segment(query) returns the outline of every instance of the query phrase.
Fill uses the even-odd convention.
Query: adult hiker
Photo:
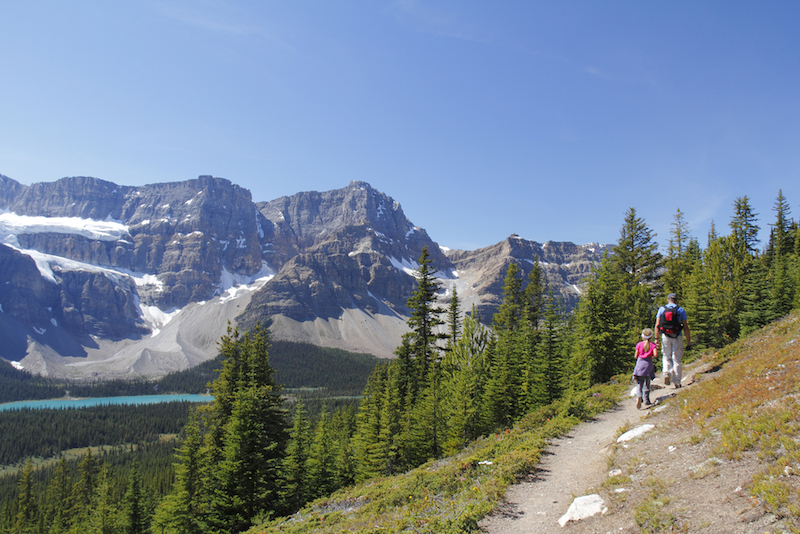
[[[677,297],[675,293],[670,293],[667,297],[667,304],[659,308],[656,319],[655,330],[661,332],[661,346],[664,380],[665,385],[674,384],[675,388],[681,388],[682,370],[681,362],[684,350],[684,333],[687,347],[691,345],[690,336],[690,331],[685,310],[677,305]]]

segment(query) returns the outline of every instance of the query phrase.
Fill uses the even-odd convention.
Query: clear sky
[[[513,233],[534,241],[616,242],[626,210],[633,206],[666,247],[675,210],[679,208],[703,246],[712,219],[720,233],[727,233],[734,199],[747,194],[764,230],[774,221],[773,203],[781,188],[796,220],[800,213],[800,2],[793,1],[422,1],[266,1],[199,0],[81,1],[9,0],[0,6],[0,172],[22,183],[49,182],[65,176],[93,176],[123,185],[188,180],[208,173],[247,187],[257,202],[308,190],[327,191],[360,179],[397,200],[412,223],[424,227],[438,244],[468,250],[497,243]]]

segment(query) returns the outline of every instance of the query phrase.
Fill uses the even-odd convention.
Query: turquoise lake
[[[154,395],[138,396],[73,399],[40,400],[30,401],[22,401],[0,404],[0,411],[25,408],[42,409],[82,408],[102,405],[123,404],[134,405],[184,401],[205,403],[213,400],[213,396],[196,394],[180,394],[176,395]]]

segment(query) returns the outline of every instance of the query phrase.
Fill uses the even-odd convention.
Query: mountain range
[[[391,357],[407,327],[406,301],[416,286],[414,270],[424,247],[428,250],[441,285],[440,305],[447,306],[455,288],[463,312],[475,306],[484,323],[489,323],[502,298],[503,282],[509,262],[516,262],[526,275],[538,259],[552,290],[570,310],[580,297],[580,286],[609,246],[560,242],[536,243],[513,234],[495,245],[471,251],[442,248],[424,230],[407,219],[399,203],[364,182],[353,182],[341,189],[324,192],[303,192],[269,201],[254,202],[249,191],[225,179],[207,176],[180,182],[125,186],[91,177],[73,177],[27,186],[0,174],[0,339],[0,356],[16,366],[41,375],[88,379],[160,375],[190,367],[217,355],[217,342],[230,324],[246,329],[260,323],[268,326],[274,338]]]

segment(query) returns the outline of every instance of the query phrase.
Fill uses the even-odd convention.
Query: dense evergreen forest
[[[171,373],[157,380],[116,380],[97,382],[79,382],[41,377],[13,368],[6,360],[0,359],[0,403],[24,400],[50,399],[64,397],[68,390],[71,397],[101,397],[147,395],[159,393],[206,393],[210,382],[217,377],[222,365],[221,356],[190,369]],[[288,388],[309,388],[322,391],[316,395],[324,397],[343,396],[359,396],[377,360],[372,355],[352,353],[343,350],[320,347],[305,343],[273,341],[270,350],[270,359],[276,371],[276,380]]]
[[[411,315],[395,360],[375,367],[364,388],[360,404],[330,410],[325,405],[312,422],[303,398],[294,403],[292,418],[286,410],[265,331],[230,332],[220,341],[222,370],[211,386],[215,401],[192,411],[175,456],[174,484],[155,508],[142,499],[144,462],[131,460],[126,480],[90,475],[79,465],[70,482],[54,472],[48,478],[36,479],[29,463],[17,477],[17,493],[4,504],[0,532],[110,532],[231,533],[241,531],[271,515],[293,514],[305,503],[345,485],[406,470],[461,449],[472,440],[513,425],[527,413],[619,375],[629,376],[633,366],[632,350],[642,328],[652,326],[665,294],[674,292],[687,312],[695,346],[721,347],[800,306],[800,230],[790,216],[790,205],[779,191],[767,242],[762,245],[757,238],[760,227],[746,196],[736,200],[727,235],[720,235],[712,223],[705,250],[689,232],[682,211],[677,210],[665,253],[659,252],[652,231],[632,207],[625,215],[618,242],[583,285],[581,299],[573,314],[567,315],[547,287],[538,264],[523,278],[520,266],[509,262],[499,311],[486,326],[474,312],[463,314],[456,292],[447,310],[436,305],[440,289],[426,249],[419,260],[416,290],[407,302]]]
[[[188,420],[189,412],[194,403],[184,402],[169,402],[136,406],[124,405],[114,405],[75,409],[31,409],[13,410],[0,413],[0,466],[13,464],[30,457],[51,458],[68,449],[158,441],[161,435],[179,433]]]

